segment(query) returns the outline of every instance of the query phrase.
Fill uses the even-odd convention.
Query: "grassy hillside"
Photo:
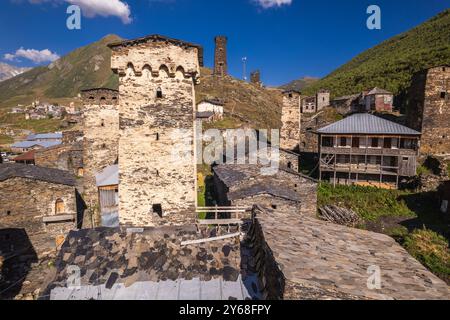
[[[211,70],[206,68],[202,68],[200,84],[196,88],[196,95],[197,101],[207,98],[219,98],[225,101],[225,111],[228,116],[222,121],[213,125],[215,127],[231,128],[244,125],[258,129],[281,128],[281,111],[282,103],[280,91],[276,90],[261,88],[246,82],[230,77],[217,78],[211,75]]]
[[[280,87],[281,89],[286,90],[294,90],[301,91],[319,81],[319,78],[309,77],[305,77],[300,79],[292,81],[289,83]]]
[[[120,40],[120,37],[113,35],[108,35],[99,41],[76,50],[56,61],[48,66],[35,68],[18,76],[0,83],[0,108],[8,108],[16,106],[18,104],[27,104],[36,99],[43,99],[50,102],[59,101],[63,98],[69,98],[77,96],[81,89],[93,87],[117,87],[118,83],[117,77],[113,74],[110,68],[110,60],[111,55],[110,50],[106,45],[109,43]]]
[[[313,84],[304,90],[306,94],[311,94],[321,88],[331,89],[333,97],[356,93],[368,88],[379,86],[400,95],[409,86],[412,74],[422,69],[443,64],[450,64],[450,8],[430,20],[409,31],[396,36],[362,53],[321,80]]]

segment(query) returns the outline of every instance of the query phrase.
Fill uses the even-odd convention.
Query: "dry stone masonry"
[[[84,173],[84,200],[88,206],[88,210],[93,216],[95,225],[98,225],[100,220],[99,213],[98,194],[95,177],[100,172],[105,168],[115,163],[118,159],[119,131],[119,113],[118,109],[119,97],[118,91],[104,88],[92,89],[82,91],[82,97],[84,106],[83,121],[84,138],[83,143]]]
[[[228,75],[227,52],[227,37],[223,36],[219,36],[215,37],[215,50],[214,71],[214,75],[216,76],[220,76],[222,77]]]
[[[196,172],[194,148],[195,94],[194,86],[199,76],[200,71],[199,54],[201,47],[189,43],[155,35],[149,37],[112,44],[112,68],[119,76],[119,88],[120,98],[119,107],[120,129],[119,154],[119,177],[120,181],[119,200],[120,223],[128,225],[149,226],[168,223],[172,220],[183,220],[186,224],[188,219],[179,219],[183,212],[195,212],[196,198]]]
[[[413,77],[409,94],[407,114],[408,125],[415,130],[422,132],[421,145],[421,155],[433,155],[437,156],[450,157],[450,66],[439,66],[416,73]]]

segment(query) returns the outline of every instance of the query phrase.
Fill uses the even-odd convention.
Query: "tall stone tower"
[[[118,157],[119,129],[119,118],[118,103],[119,93],[115,90],[101,88],[97,89],[82,90],[81,94],[83,103],[83,161],[84,167],[83,171],[84,199],[88,207],[88,214],[87,221],[92,213],[95,225],[100,225],[100,218],[98,198],[95,175],[101,171],[106,167],[114,164]]]
[[[450,156],[450,66],[440,66],[424,70],[415,74],[412,79],[412,83],[408,94],[407,117],[407,122],[410,127],[414,129],[422,132],[421,145],[420,151],[422,155]]]
[[[316,95],[316,112],[317,112],[330,105],[330,91],[322,89],[323,90],[319,90]]]
[[[120,128],[119,155],[119,216],[121,225],[148,226],[189,223],[194,217],[196,201],[196,166],[194,137],[195,93],[194,87],[200,74],[199,54],[202,49],[197,45],[157,35],[141,38],[108,45],[112,50],[112,68],[119,76],[119,85],[120,101],[119,106]]]
[[[215,54],[214,71],[214,75],[219,76],[224,76],[228,74],[227,55],[227,37],[223,36],[218,36],[216,37],[215,38]]]
[[[260,70],[256,70],[252,72],[251,71],[250,78],[250,82],[255,85],[258,86],[262,86]]]
[[[280,134],[280,165],[288,168],[297,172],[299,171],[300,161],[299,148],[300,150],[301,128],[301,93],[293,90],[283,91],[282,118],[282,126]]]

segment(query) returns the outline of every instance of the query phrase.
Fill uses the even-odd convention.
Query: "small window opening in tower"
[[[156,141],[159,141],[160,138],[159,133],[156,133]]]
[[[446,97],[446,92],[444,91],[443,90],[440,94],[441,99],[445,99]]]
[[[162,88],[161,90],[160,86],[157,90],[156,95],[157,98],[159,99],[163,98]]]
[[[289,95],[289,98],[292,98],[293,96],[291,92]]]
[[[103,118],[101,121],[101,126],[104,127],[105,125]]]
[[[289,161],[287,165],[289,169],[292,169],[292,163],[290,162]]]

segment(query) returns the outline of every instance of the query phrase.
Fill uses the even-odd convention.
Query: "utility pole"
[[[246,71],[246,67],[247,57],[243,57],[242,59],[243,65],[243,77],[244,81],[247,81]]]

